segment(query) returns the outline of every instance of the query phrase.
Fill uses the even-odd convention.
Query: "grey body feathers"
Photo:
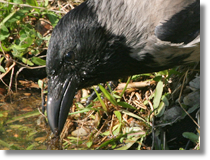
[[[155,28],[168,21],[172,16],[181,11],[191,4],[195,2],[195,0],[115,0],[109,0],[111,1],[103,0],[93,0],[88,2],[88,5],[94,6],[95,11],[98,17],[98,22],[104,27],[111,32],[116,35],[122,35],[126,37],[126,42],[128,46],[132,48],[132,53],[131,51],[130,56],[140,61],[144,58],[147,53],[151,54],[154,58],[155,62],[157,62],[157,65],[167,65],[166,62],[170,63],[170,59],[172,60],[177,57],[186,55],[190,53],[190,56],[183,61],[188,62],[199,61],[200,39],[200,34],[193,40],[189,44],[179,43],[172,43],[169,41],[163,41],[157,38],[155,34]]]

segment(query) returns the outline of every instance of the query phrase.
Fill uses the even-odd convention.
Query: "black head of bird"
[[[49,44],[47,56],[48,91],[47,114],[51,130],[58,135],[62,130],[64,125],[76,91],[89,86],[110,80],[116,80],[122,77],[135,74],[152,72],[167,69],[182,64],[199,61],[200,39],[200,2],[197,0],[171,0],[165,1],[159,0],[155,1],[151,0],[142,0],[138,1],[126,0],[119,0],[115,1],[105,0],[88,0],[73,10],[68,13],[62,18],[54,29]]]

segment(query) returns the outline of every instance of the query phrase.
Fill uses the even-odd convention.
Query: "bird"
[[[115,1],[109,0],[86,0],[61,18],[55,27],[52,32],[47,51],[46,66],[48,81],[47,115],[49,124],[52,131],[55,135],[59,135],[62,131],[75,95],[78,90],[94,85],[112,80],[117,80],[123,77],[138,74],[155,72],[181,65],[200,61],[200,0],[119,0]]]

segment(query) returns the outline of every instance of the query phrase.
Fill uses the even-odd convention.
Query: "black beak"
[[[74,96],[77,88],[76,81],[75,77],[73,76],[65,81],[63,85],[58,86],[54,87],[55,83],[54,81],[49,79],[48,86],[48,94],[47,107],[47,111],[48,121],[51,128],[51,129],[55,135],[59,135],[61,132],[63,128],[65,123],[68,116],[69,110],[72,105]],[[59,90],[61,90],[60,92],[56,92]],[[54,95],[57,94],[59,95]]]

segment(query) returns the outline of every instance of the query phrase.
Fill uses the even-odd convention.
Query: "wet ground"
[[[41,107],[41,99],[40,90],[35,89],[30,91],[20,91],[11,95],[6,96],[0,95],[0,149],[3,150],[20,150],[18,149],[25,150],[43,150],[47,149],[46,143],[47,135],[48,135],[45,129],[46,127],[44,121],[44,117],[39,110]]]

